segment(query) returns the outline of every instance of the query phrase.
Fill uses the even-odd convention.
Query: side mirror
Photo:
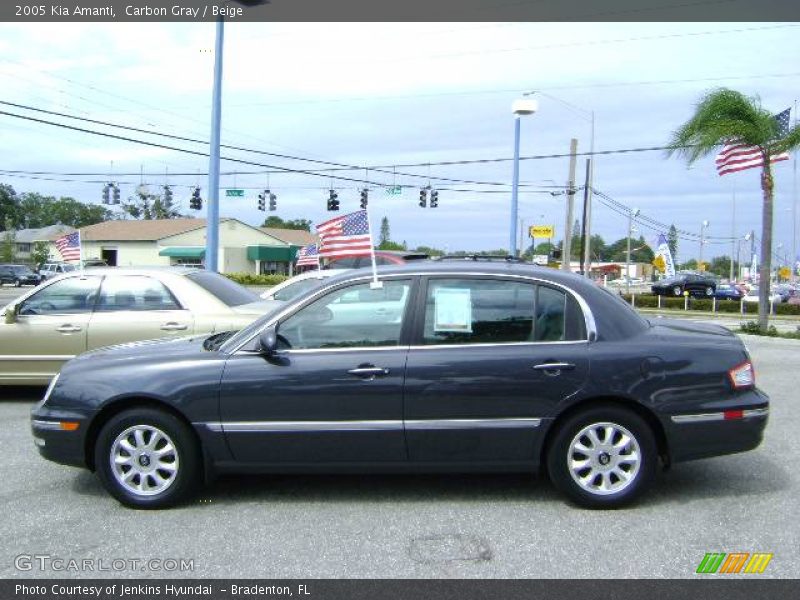
[[[267,356],[275,356],[277,349],[277,328],[275,325],[268,327],[261,332],[259,336],[259,351]]]
[[[7,308],[5,312],[5,324],[12,324],[17,321],[17,317],[18,305],[14,305]]]

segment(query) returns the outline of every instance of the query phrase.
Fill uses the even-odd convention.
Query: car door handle
[[[57,328],[57,331],[61,333],[73,333],[81,331],[82,327],[70,324],[64,324]]]
[[[189,329],[187,324],[182,324],[175,322],[168,322],[161,325],[160,329],[166,331],[176,331]]]
[[[376,377],[382,377],[387,375],[390,373],[389,369],[371,366],[364,366],[348,370],[347,373],[351,375],[370,380]]]
[[[575,369],[575,364],[562,362],[550,362],[548,363],[542,363],[533,366],[533,369],[539,371],[544,371],[548,375],[555,376],[559,375],[563,371]]]

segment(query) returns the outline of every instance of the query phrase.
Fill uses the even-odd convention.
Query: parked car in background
[[[747,294],[743,297],[743,301],[747,303],[759,303],[759,286],[751,286]],[[782,303],[782,298],[780,294],[771,289],[769,299],[770,304],[778,304]]]
[[[44,281],[65,273],[70,273],[77,270],[77,266],[72,264],[59,262],[53,262],[49,263],[46,263],[40,266],[38,271],[42,281]]]
[[[5,320],[0,325],[0,384],[31,385],[46,385],[64,362],[86,351],[103,346],[164,337],[175,337],[240,329],[282,303],[264,301],[251,291],[216,273],[183,268],[124,268],[108,267],[70,273],[51,279],[4,307]]]
[[[403,251],[394,251],[376,250],[375,255],[376,265],[379,266],[404,264],[411,261],[424,260],[429,258],[429,254],[415,252]],[[324,269],[347,269],[364,267],[368,267],[372,265],[370,254],[361,256],[345,257],[333,259],[328,262]]]
[[[781,302],[786,303],[793,296],[795,291],[793,286],[789,284],[779,284],[774,287],[774,292],[781,297]]]
[[[0,285],[5,284],[12,284],[17,287],[24,285],[31,285],[35,286],[39,284],[41,280],[40,276],[25,265],[5,264],[0,264]]]
[[[717,285],[717,281],[712,277],[707,275],[696,273],[685,273],[658,281],[651,286],[652,292],[658,295],[682,296],[686,290],[691,296],[711,297],[714,295]]]
[[[741,300],[744,295],[742,291],[734,284],[719,284],[716,288],[714,295],[717,299]]]
[[[301,294],[307,291],[319,286],[328,278],[342,273],[347,269],[335,269],[331,270],[314,270],[305,272],[290,278],[283,282],[262,293],[260,297],[266,300],[288,301],[292,300]]]
[[[616,295],[575,274],[515,263],[429,261],[380,269],[380,288],[367,270],[342,273],[234,334],[206,335],[101,349],[68,361],[32,413],[32,431],[39,452],[47,459],[96,471],[103,487],[121,503],[135,508],[160,508],[184,501],[211,475],[228,472],[543,471],[563,494],[582,507],[611,508],[633,502],[651,485],[660,465],[755,449],[760,444],[769,414],[769,398],[756,387],[751,359],[742,341],[728,329],[710,324],[663,319],[646,320]],[[745,482],[751,473],[737,473]]]

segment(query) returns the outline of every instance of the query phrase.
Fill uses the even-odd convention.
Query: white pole
[[[378,281],[377,272],[376,260],[371,226],[368,207],[364,209],[366,216],[368,228],[371,261],[373,277],[373,280],[370,285],[370,289],[379,289],[383,287],[382,282]]]

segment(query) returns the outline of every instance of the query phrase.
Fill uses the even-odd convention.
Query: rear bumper
[[[37,405],[31,412],[31,427],[34,443],[42,457],[55,462],[71,466],[86,467],[85,441],[88,428],[92,415],[81,411],[55,409]],[[77,428],[73,430],[63,428],[62,423],[77,423]]]
[[[667,418],[664,424],[668,434],[671,458],[674,463],[753,450],[762,442],[769,415],[769,398],[759,390],[752,390],[741,394],[725,402],[718,402],[707,409],[671,415]]]

